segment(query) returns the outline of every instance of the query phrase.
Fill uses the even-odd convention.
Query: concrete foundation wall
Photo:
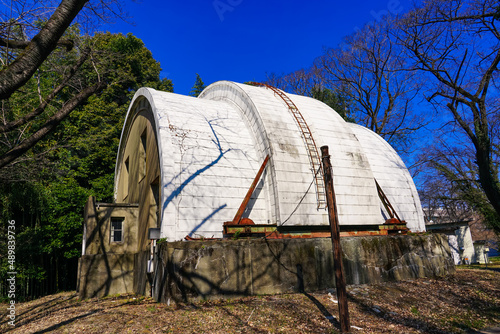
[[[82,299],[109,295],[135,292],[134,289],[134,271],[136,254],[132,253],[116,254],[106,254],[84,255],[79,259],[78,288],[79,297]]]
[[[153,294],[158,301],[165,302],[170,299],[186,301],[190,299],[293,292],[300,291],[312,291],[335,287],[331,239],[326,238],[294,239],[266,240],[262,239],[163,243],[159,245],[159,254],[156,260]],[[446,236],[438,234],[421,236],[357,237],[342,238],[343,262],[347,284],[359,284],[424,277],[436,277],[445,275],[455,270]]]

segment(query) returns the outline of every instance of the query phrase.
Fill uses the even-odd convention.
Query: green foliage
[[[318,86],[313,86],[310,93],[312,97],[318,100],[323,102],[333,109],[346,121],[354,123],[355,121],[351,114],[349,106],[349,101],[348,97],[342,95],[331,90],[327,88],[322,88]]]
[[[167,242],[167,238],[160,238],[159,240],[158,238],[156,245],[158,246],[162,244],[163,243]]]
[[[3,175],[5,182],[0,182],[0,211],[2,219],[0,229],[0,252],[5,255],[7,220],[16,220],[16,264],[19,275],[50,287],[42,294],[64,289],[74,289],[76,282],[76,262],[81,252],[83,225],[83,207],[91,194],[99,201],[113,201],[113,191],[115,160],[124,119],[130,102],[136,90],[144,86],[166,91],[174,91],[170,79],[160,79],[160,65],[152,56],[141,40],[131,35],[100,33],[90,38],[82,39],[81,43],[92,47],[94,64],[85,64],[78,76],[81,84],[90,83],[96,80],[105,80],[109,84],[100,94],[92,96],[82,105],[77,108],[43,141],[36,146],[29,154],[33,157],[45,151],[43,165],[28,159],[8,172],[17,174],[15,179]],[[73,52],[58,51],[28,84],[11,101],[14,118],[26,113],[22,106],[39,104],[37,88],[48,93],[63,74],[63,70],[78,58]],[[0,279],[8,272],[4,256],[0,260]],[[61,96],[59,103],[71,95],[68,87]],[[29,178],[22,180],[21,172],[30,171]],[[48,116],[42,116],[34,122],[44,122]]]
[[[40,252],[46,237],[41,225],[41,218],[43,217],[46,203],[44,193],[45,189],[39,184],[21,182],[8,184],[4,183],[0,183],[0,210],[2,219],[0,221],[0,254],[7,254],[7,227],[10,221],[14,221],[11,225],[15,226],[15,260],[14,264],[18,279],[34,278],[41,280],[46,278],[46,271],[40,264],[38,260]],[[0,261],[0,278],[5,282],[6,273],[12,271],[6,258],[3,255]]]
[[[147,306],[146,309],[150,312],[154,313],[160,311],[156,308],[158,307],[152,306]]]
[[[500,256],[495,256],[497,257],[491,257],[490,256],[489,261],[492,263],[496,265],[500,265]]]
[[[233,235],[232,239],[234,240],[238,240],[239,239],[241,234],[241,230],[237,230]]]
[[[191,90],[190,95],[196,97],[198,97],[205,88],[206,87],[199,74],[197,72],[196,76],[196,80],[194,85]]]

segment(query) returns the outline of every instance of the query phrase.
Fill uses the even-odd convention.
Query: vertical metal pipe
[[[330,157],[328,149],[328,146],[322,146],[321,148],[323,168],[325,188],[331,233],[332,246],[334,261],[334,266],[336,282],[336,286],[339,309],[341,332],[346,333],[350,331],[350,325],[347,298],[346,285],[343,272],[342,257],[342,251],[340,243],[340,232],[337,209],[332,177]]]

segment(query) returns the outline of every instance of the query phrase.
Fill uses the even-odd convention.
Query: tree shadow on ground
[[[363,312],[371,314],[387,322],[397,325],[404,325],[402,326],[413,328],[424,333],[441,334],[448,334],[451,332],[443,330],[432,324],[426,321],[421,320],[415,317],[404,316],[397,314],[391,312],[380,306],[374,307],[368,303],[359,298],[350,295],[349,298],[350,302],[357,304]]]
[[[36,303],[22,312],[16,314],[15,326],[11,329],[6,330],[6,332],[10,331],[30,323],[50,314],[54,314],[63,309],[73,308],[78,306],[78,303],[72,303],[70,302],[76,298],[76,293],[67,298],[60,296],[52,299],[46,300]],[[5,316],[5,320],[0,322],[0,326],[5,325],[10,319]],[[72,304],[68,304],[68,302]]]
[[[66,320],[59,323],[53,325],[45,329],[36,332],[33,334],[38,334],[50,332],[56,330],[61,327],[80,319],[85,318],[99,312],[103,312],[103,309],[98,309],[86,313]]]
[[[322,303],[313,296],[308,293],[304,291],[302,293],[315,305],[322,314],[336,329],[340,330],[340,324],[338,320],[332,315]]]
[[[240,317],[234,314],[224,307],[220,308],[229,316],[230,316],[236,320],[242,325],[246,327],[245,330],[246,333],[248,328],[249,329],[254,332],[257,333],[268,333],[268,331],[260,329],[254,326],[253,326],[248,322],[251,315],[249,315],[249,317],[247,320],[247,321],[242,320]]]

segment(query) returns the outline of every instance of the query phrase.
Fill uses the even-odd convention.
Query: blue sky
[[[410,0],[356,0],[346,1],[324,0],[298,1],[288,0],[267,1],[261,0],[196,0],[176,1],[144,0],[137,2],[126,0],[124,3],[133,25],[121,21],[103,26],[102,30],[111,32],[132,33],[142,40],[162,67],[162,76],[172,79],[176,93],[189,94],[198,72],[206,85],[219,80],[229,80],[238,82],[266,80],[266,73],[286,73],[302,68],[310,66],[313,60],[322,53],[323,48],[336,46],[343,38],[370,21],[379,20],[382,14],[393,14],[410,9]]]

